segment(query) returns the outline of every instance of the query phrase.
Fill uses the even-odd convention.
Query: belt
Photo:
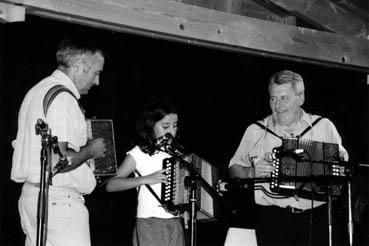
[[[49,190],[59,191],[63,192],[72,193],[79,196],[83,196],[82,195],[80,192],[73,188],[69,187],[55,186],[49,185]],[[36,183],[26,182],[24,183],[32,187],[36,188],[40,188],[41,183]]]

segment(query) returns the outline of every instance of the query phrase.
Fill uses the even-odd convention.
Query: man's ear
[[[85,68],[86,69],[83,59],[80,59],[80,58],[76,60],[73,65],[73,68],[76,73],[79,73],[84,72]]]

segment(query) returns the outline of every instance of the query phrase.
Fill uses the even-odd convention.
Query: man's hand
[[[265,159],[256,159],[254,163],[255,172],[255,176],[256,178],[263,177],[269,177],[271,173],[275,170],[275,167],[273,167],[272,162],[269,160],[265,160],[268,158],[263,158]]]
[[[89,140],[87,144],[87,149],[88,147],[91,157],[92,158],[100,158],[105,157],[106,147],[106,145],[103,138],[94,138],[96,139]]]

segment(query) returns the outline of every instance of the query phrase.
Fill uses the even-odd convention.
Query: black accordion
[[[310,140],[294,138],[287,139],[282,139],[282,144],[279,148],[274,148],[272,153],[273,165],[276,169],[271,175],[270,190],[281,195],[293,196],[294,195],[311,199],[312,197],[316,200],[324,200],[329,187],[331,195],[340,196],[342,185],[342,177],[345,177],[347,172],[346,167],[339,159],[339,148],[338,144],[321,142]]]
[[[111,176],[116,175],[117,169],[114,132],[113,121],[108,119],[87,119],[87,133],[88,139],[97,138],[103,138],[106,145],[105,157],[101,158],[91,159],[88,162],[90,167],[93,171],[96,176]]]
[[[187,165],[191,165],[195,170],[203,179],[206,183],[212,187],[216,187],[218,180],[218,169],[200,157],[194,154],[189,154],[182,157],[183,161],[178,160],[178,158],[168,158],[163,160],[163,169],[167,169],[167,184],[162,183],[161,190],[161,203],[166,207],[168,211],[176,211],[180,213],[184,212],[190,203],[190,189],[186,184],[186,177],[190,177],[190,172],[186,166]],[[218,216],[219,207],[209,193],[200,184],[196,186],[196,204],[198,209],[197,214],[197,220],[213,220]]]

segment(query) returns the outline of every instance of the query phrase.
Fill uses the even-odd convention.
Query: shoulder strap
[[[264,130],[265,130],[269,133],[281,139],[283,139],[283,138],[275,133],[266,126],[265,126],[259,122],[255,122],[254,124],[255,124]]]
[[[320,117],[316,119],[311,125],[306,128],[303,132],[296,136],[298,138],[300,138],[304,135],[310,130],[322,119],[324,118],[322,117]]]
[[[44,115],[46,116],[49,106],[51,105],[53,101],[59,93],[64,92],[66,92],[73,96],[77,101],[78,103],[78,100],[73,93],[69,89],[62,85],[57,85],[48,90],[44,98],[43,103]]]
[[[304,135],[310,130],[322,119],[324,118],[322,117],[317,118],[310,126],[309,126],[302,132],[300,134],[296,136],[296,138],[300,138]],[[280,136],[279,136],[267,127],[262,124],[259,122],[255,122],[256,126],[257,125],[264,130],[265,130],[275,136],[281,139],[284,139]]]
[[[158,201],[159,203],[163,205],[163,207],[165,207],[161,201],[161,200],[155,192],[150,185],[146,184],[145,185],[146,187]],[[138,176],[142,177],[142,175],[136,170],[135,169],[135,174],[136,172]]]

